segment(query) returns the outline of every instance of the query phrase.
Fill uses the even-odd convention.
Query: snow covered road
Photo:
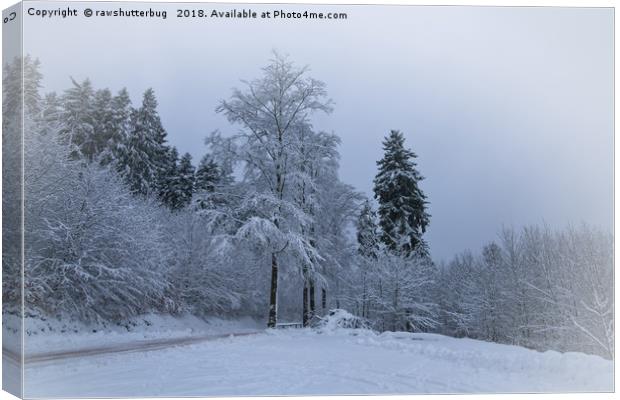
[[[177,346],[181,346],[205,342],[233,336],[243,336],[261,333],[256,331],[254,332],[239,332],[228,334],[207,335],[201,336],[180,337],[163,339],[137,340],[130,342],[94,347],[90,347],[71,350],[55,351],[40,353],[32,355],[27,355],[25,359],[25,363],[38,363],[46,361],[57,361],[99,355],[103,355],[132,352],[139,352],[159,350]],[[4,348],[3,354],[15,360],[19,360],[19,355]]]
[[[522,392],[613,391],[613,363],[599,357],[576,353],[537,352],[523,348],[429,334],[387,333],[378,335],[368,332],[343,332],[319,333],[308,330],[284,330],[248,336],[228,338],[148,352],[99,355],[61,361],[29,363],[25,369],[26,397],[177,396],[242,395],[375,394]]]

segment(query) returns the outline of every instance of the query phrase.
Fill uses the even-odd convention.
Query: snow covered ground
[[[264,331],[250,336],[220,338],[195,344],[152,351],[102,355],[28,364],[25,370],[26,397],[164,396],[255,395],[464,393],[501,392],[536,392],[613,391],[613,363],[600,357],[576,353],[561,354],[553,351],[542,353],[523,348],[466,339],[457,339],[431,334],[392,333],[376,334],[368,331],[338,330],[320,332],[308,329]]]

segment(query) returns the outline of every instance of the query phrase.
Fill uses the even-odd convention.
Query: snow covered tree
[[[289,180],[293,202],[312,220],[307,224],[302,224],[299,228],[300,234],[307,239],[309,244],[319,253],[324,260],[329,251],[322,251],[319,247],[318,238],[323,234],[333,237],[332,233],[318,231],[317,219],[324,217],[330,205],[322,201],[321,192],[330,191],[330,188],[339,188],[340,183],[337,176],[339,154],[337,148],[341,140],[336,135],[323,132],[314,132],[311,126],[305,124],[299,126],[297,133],[297,139],[293,144],[290,159],[296,168],[292,168]],[[302,294],[302,323],[307,327],[315,318],[317,314],[316,299],[318,282],[323,280],[322,272],[326,272],[322,260],[315,258],[302,262],[301,270],[303,283]],[[321,295],[326,295],[326,285],[323,284]],[[353,207],[344,205],[343,212]],[[339,264],[335,262],[330,266],[335,267]],[[335,214],[333,218],[340,218]]]
[[[194,190],[195,169],[191,162],[191,156],[189,153],[185,153],[181,158],[179,163],[177,187],[178,193],[178,199],[177,208],[183,208],[191,203]]]
[[[166,144],[166,134],[157,111],[157,102],[153,89],[147,89],[143,96],[142,106],[131,114],[131,129],[124,143],[120,148],[116,168],[134,195],[144,196],[157,194],[161,186],[166,184],[166,163],[168,159],[168,148]]]
[[[3,68],[3,113],[14,117],[3,119],[3,129],[9,127],[13,122],[13,118],[17,119],[21,115],[22,111],[32,117],[36,117],[41,110],[41,97],[39,91],[41,85],[42,75],[40,71],[40,63],[38,59],[34,59],[28,55],[24,57],[15,57],[10,63],[6,63]]]
[[[193,202],[198,209],[202,209],[222,207],[230,202],[230,193],[226,193],[234,181],[231,171],[216,162],[210,154],[206,154],[201,160],[195,173]]]
[[[14,313],[21,313],[21,303],[23,299],[21,289],[24,282],[22,278],[22,236],[24,232],[22,224],[22,207],[24,184],[23,186],[24,161],[22,153],[23,145],[23,133],[39,132],[42,123],[41,119],[42,104],[39,92],[42,76],[39,70],[40,65],[38,60],[34,60],[29,56],[15,58],[4,65],[3,74],[2,111],[3,115],[2,128],[2,179],[2,260],[3,310],[9,310]]]
[[[27,207],[28,257],[26,266],[27,296],[29,306],[50,315],[70,317],[89,322],[119,321],[132,316],[152,311],[171,312],[175,305],[167,300],[168,281],[164,279],[166,255],[162,253],[162,230],[157,209],[145,200],[134,198],[117,179],[115,174],[94,165],[76,167],[68,163],[63,175],[64,184],[57,196],[40,196]],[[34,199],[36,195],[46,193],[46,181],[37,182],[28,177],[29,196]],[[39,215],[41,209],[46,211],[44,215]]]
[[[221,182],[223,172],[218,164],[214,161],[210,155],[205,155],[201,160],[195,174],[195,185],[197,190],[203,190],[209,192],[214,192],[216,188]]]
[[[382,330],[424,331],[433,328],[438,325],[437,318],[437,306],[433,297],[433,293],[436,271],[433,263],[426,257],[417,256],[403,257],[395,254],[385,248],[376,262],[375,267],[372,271],[374,275],[372,280],[374,284],[371,294],[375,317],[375,326]]]
[[[159,197],[162,203],[172,210],[179,210],[187,206],[191,203],[194,191],[194,168],[191,162],[191,155],[187,153],[182,156],[179,161],[178,152],[174,146],[168,150],[167,161],[164,168],[160,174],[160,186]]]
[[[71,156],[75,158],[83,158],[89,161],[93,160],[97,152],[97,138],[95,130],[95,114],[94,91],[90,80],[86,79],[81,83],[71,79],[73,87],[65,91],[63,98],[63,111],[62,119],[63,125],[60,134],[65,141],[73,147]]]
[[[476,278],[479,273],[474,255],[470,252],[465,252],[455,257],[447,266],[441,269],[436,299],[439,304],[441,327],[443,333],[453,336],[460,337],[466,336],[475,338],[480,330],[480,324],[479,320],[483,302],[482,291]]]
[[[116,96],[112,97],[110,104],[111,109],[108,117],[109,128],[108,132],[105,136],[105,143],[102,144],[102,150],[100,158],[101,165],[105,165],[116,162],[123,150],[123,146],[127,141],[131,128],[131,116],[133,111],[127,90],[123,87]]]
[[[166,162],[162,164],[162,168],[158,174],[158,185],[159,191],[158,196],[161,202],[170,209],[174,210],[178,209],[180,204],[179,179],[179,160],[178,151],[174,146],[168,149],[166,157]]]
[[[363,204],[357,222],[357,232],[358,252],[362,257],[370,259],[377,259],[379,250],[379,235],[376,217],[376,213],[368,199],[366,199]]]
[[[419,182],[424,179],[416,169],[415,153],[405,147],[403,134],[393,129],[383,142],[384,156],[377,164],[380,169],[374,180],[374,193],[379,205],[379,221],[382,232],[381,239],[390,250],[406,256],[417,250],[425,249],[426,245],[422,237],[429,222],[430,216],[426,210],[428,202],[425,195],[419,186]]]
[[[280,263],[285,251],[294,252],[304,262],[310,263],[316,253],[308,239],[300,234],[300,226],[309,223],[307,214],[287,198],[288,182],[293,167],[292,146],[298,139],[299,130],[309,125],[309,116],[316,112],[327,112],[331,111],[330,102],[326,100],[325,84],[306,76],[307,68],[297,68],[284,57],[277,54],[268,66],[263,69],[263,78],[246,83],[246,91],[235,89],[230,100],[222,101],[216,110],[225,115],[231,123],[242,125],[242,130],[228,141],[227,150],[235,154],[246,170],[244,178],[253,188],[245,203],[253,210],[240,228],[240,234],[257,238],[271,256],[271,275],[268,326],[275,327],[277,319],[278,276]]]
[[[42,107],[41,96],[39,92],[41,86],[42,75],[40,71],[40,63],[38,59],[34,59],[29,55],[14,58],[10,63],[6,63],[3,68],[3,113],[6,113],[9,118],[3,119],[3,129],[8,127],[15,122],[13,120],[21,119],[22,111],[30,118],[34,119],[38,117]]]
[[[24,203],[24,296],[26,310],[32,314],[61,318],[65,317],[90,322],[117,321],[141,313],[153,311],[169,312],[174,305],[165,297],[168,284],[163,278],[165,270],[165,256],[161,251],[162,245],[159,209],[150,203],[133,198],[114,173],[96,163],[85,163],[83,158],[75,156],[76,145],[66,140],[66,124],[52,119],[56,109],[55,100],[49,98],[37,107],[37,112],[25,114],[24,147],[24,163],[29,166],[24,171],[24,195],[29,200]],[[62,119],[68,115],[64,112],[56,114]]]
[[[327,307],[340,308],[345,304],[349,304],[350,296],[350,287],[353,280],[353,274],[356,258],[356,246],[350,235],[354,227],[362,195],[351,186],[338,180],[334,170],[333,174],[327,175],[319,181],[320,189],[318,193],[318,209],[316,217],[316,248],[321,257],[317,264],[315,275],[327,293],[320,293],[326,296]]]
[[[93,103],[93,124],[94,136],[93,143],[92,158],[96,158],[99,160],[102,153],[106,152],[108,146],[115,135],[117,128],[114,123],[113,116],[113,108],[112,103],[113,97],[109,89],[101,89],[94,92]]]
[[[42,133],[47,134],[46,128],[47,129],[53,130],[56,135],[58,133],[58,129],[53,129],[49,127],[54,126],[60,126],[61,117],[62,111],[62,103],[60,98],[54,91],[45,95],[42,102],[42,113],[41,117],[43,122],[41,128],[43,129]]]
[[[381,250],[375,271],[377,287],[374,288],[373,300],[377,305],[376,313],[380,315],[382,328],[397,329],[426,329],[436,325],[436,305],[429,296],[436,274],[423,236],[431,216],[426,212],[427,200],[418,183],[424,179],[416,169],[415,153],[405,147],[403,134],[393,129],[383,142],[384,156],[377,163],[379,170],[374,180],[374,193],[379,205],[378,211],[381,243]]]
[[[524,346],[541,350],[580,351],[611,358],[613,353],[613,326],[611,294],[612,252],[611,237],[591,227],[571,228],[555,232],[546,227],[530,226],[518,231],[506,228],[502,230],[498,243],[491,243],[483,248],[482,254],[477,257],[468,252],[457,256],[449,265],[441,270],[436,297],[440,307],[440,332],[451,335],[464,336]]]
[[[503,301],[502,296],[504,289],[503,273],[502,268],[504,262],[502,252],[500,246],[493,242],[484,247],[482,253],[482,259],[479,277],[479,285],[481,290],[480,319],[480,329],[484,331],[484,336],[488,338],[492,341],[497,342],[501,340],[501,327],[505,318],[502,314]]]
[[[356,223],[357,233],[357,248],[361,297],[359,300],[358,313],[364,318],[369,318],[370,303],[370,288],[372,277],[372,271],[379,256],[380,249],[379,240],[379,236],[376,213],[368,199],[366,199],[363,204]]]
[[[197,215],[191,208],[178,209],[167,218],[166,245],[172,255],[169,262],[171,265],[167,277],[173,287],[172,291],[178,299],[183,311],[200,316],[225,315],[229,316],[241,311],[241,303],[244,298],[242,287],[242,282],[251,281],[246,274],[247,268],[239,268],[239,265],[219,258],[212,241],[212,233],[204,223],[202,217]]]

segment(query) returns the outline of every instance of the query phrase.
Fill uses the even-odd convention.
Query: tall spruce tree
[[[179,158],[177,149],[174,147],[170,147],[167,152],[166,162],[162,170],[159,175],[159,190],[158,195],[161,202],[166,206],[172,210],[178,209],[179,199]]]
[[[111,129],[106,138],[106,142],[100,158],[101,165],[107,165],[118,159],[123,147],[126,142],[131,130],[131,118],[133,110],[131,105],[131,101],[127,91],[124,87],[111,100],[111,112],[110,119]]]
[[[160,193],[161,186],[167,184],[167,167],[169,147],[165,145],[166,134],[157,111],[157,102],[153,89],[147,89],[143,96],[142,106],[132,112],[130,132],[120,152],[117,164],[117,170],[124,179],[133,194],[145,196]]]
[[[191,162],[191,154],[185,153],[179,160],[178,152],[175,147],[171,147],[168,151],[167,160],[165,168],[161,174],[159,197],[162,203],[172,210],[178,210],[183,208],[190,204],[193,196],[195,183],[195,169]]]
[[[194,203],[200,209],[210,209],[220,207],[230,202],[230,197],[226,194],[229,190],[234,180],[231,172],[227,169],[216,162],[211,154],[206,154],[201,160],[195,173],[194,192]]]
[[[52,122],[57,122],[61,119],[62,111],[62,103],[61,99],[56,92],[52,92],[45,94],[42,104],[42,117],[45,123]]]
[[[424,179],[417,170],[415,160],[416,154],[409,149],[405,148],[403,133],[393,129],[383,142],[384,157],[377,162],[379,171],[374,180],[374,192],[379,204],[379,223],[382,230],[381,239],[388,249],[400,255],[407,256],[414,252],[426,253],[426,245],[422,237],[429,222],[430,216],[426,210],[428,202],[425,195],[419,186],[419,182]]]
[[[211,193],[215,191],[216,187],[219,185],[222,178],[222,171],[218,164],[213,160],[211,156],[207,154],[201,160],[196,171],[195,178],[196,191],[206,191]]]
[[[41,99],[39,93],[42,77],[38,60],[33,60],[29,55],[22,58],[17,57],[3,66],[2,108],[2,140],[3,144],[2,157],[2,242],[4,246],[2,253],[2,295],[6,311],[10,307],[16,309],[23,303],[23,293],[20,289],[24,287],[23,273],[22,236],[24,231],[21,225],[24,221],[23,214],[23,189],[28,189],[24,184],[24,160],[22,151],[15,151],[22,148],[23,144],[22,140],[38,135],[38,129],[34,127],[41,112]]]
[[[94,158],[96,151],[96,142],[94,114],[94,92],[90,80],[87,79],[80,83],[71,78],[73,87],[65,91],[63,98],[63,104],[64,112],[62,116],[63,126],[60,132],[60,136],[68,143],[73,146],[71,154],[72,158],[84,158],[90,161]]]
[[[192,197],[194,192],[195,178],[195,169],[191,162],[191,156],[189,153],[185,153],[181,158],[179,163],[178,172],[177,188],[178,196],[178,200],[176,206],[177,209],[183,208],[191,203]]]
[[[94,135],[92,142],[92,158],[99,157],[106,151],[110,139],[114,134],[116,127],[114,127],[112,101],[113,97],[109,89],[102,89],[95,92],[93,100],[93,113]]]
[[[42,101],[41,120],[42,118],[41,131],[42,134],[58,133],[58,128],[61,124],[61,116],[63,112],[61,98],[54,92],[50,92],[44,96]]]

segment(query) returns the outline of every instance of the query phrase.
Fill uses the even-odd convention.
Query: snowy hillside
[[[340,330],[321,332],[305,329],[269,331],[248,336],[222,338],[191,345],[174,347],[162,350],[84,357],[57,361],[32,363],[25,369],[26,397],[144,396],[229,395],[375,394],[521,392],[613,391],[613,363],[600,357],[578,353],[538,352],[524,348],[466,339],[456,339],[433,334],[389,333],[377,334],[367,331]]]

